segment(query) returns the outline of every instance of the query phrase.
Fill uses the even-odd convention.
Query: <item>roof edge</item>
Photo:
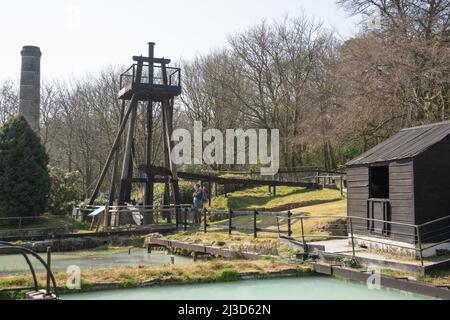
[[[406,131],[420,128],[424,128],[437,126],[450,124],[450,120],[445,121],[439,122],[427,124],[411,127],[401,129],[400,131]]]

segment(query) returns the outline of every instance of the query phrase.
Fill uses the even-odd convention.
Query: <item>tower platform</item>
[[[151,101],[161,101],[167,98],[172,98],[181,94],[181,73],[180,68],[161,66],[152,66],[153,77],[148,76],[149,69],[148,65],[144,64],[141,71],[142,73],[139,78],[139,73],[138,64],[134,64],[120,75],[120,89],[118,93],[118,98],[124,100],[130,100],[134,93],[138,96],[138,100]],[[136,57],[136,59],[146,59],[144,58]],[[152,77],[153,81],[149,82]],[[156,60],[161,60],[163,59],[153,59]],[[167,61],[171,60],[163,60]]]

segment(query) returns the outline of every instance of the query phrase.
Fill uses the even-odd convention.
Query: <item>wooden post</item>
[[[145,156],[147,168],[151,165],[152,159],[153,121],[153,102],[151,99],[148,101],[147,110],[146,126],[147,132],[147,140],[145,152]],[[153,206],[154,187],[153,183],[154,177],[153,173],[147,172],[147,178],[145,186],[144,197],[144,205]],[[153,84],[154,73],[153,62],[149,62],[148,67],[148,83]],[[150,212],[150,214],[144,216],[144,224],[150,224],[154,222],[153,213],[154,212]],[[154,58],[154,43],[149,42],[149,59]]]
[[[353,218],[349,217],[350,227],[351,236],[352,252],[352,257],[355,258],[355,246],[354,239],[353,228],[352,219]]]
[[[76,217],[73,217],[72,215],[72,224],[71,229],[72,235],[74,233],[75,225]]]
[[[205,208],[203,208],[203,217],[204,229],[204,233],[207,233],[207,209]]]
[[[188,230],[187,229],[187,220],[188,212],[188,208],[185,208],[184,213],[184,231]]]
[[[274,184],[273,189],[273,196],[276,196],[276,187]]]
[[[212,187],[211,181],[209,178],[208,183],[208,199],[209,207],[211,207],[212,199],[212,190],[211,185]]]
[[[343,196],[343,177],[341,174],[340,179],[340,192],[342,198]]]
[[[107,230],[109,226],[110,217],[109,216],[109,206],[107,206],[105,207],[104,216],[104,222],[103,220],[104,226],[104,230]]]
[[[257,217],[258,213],[257,210],[254,210],[253,219],[253,237],[256,238],[257,238]]]
[[[292,214],[290,210],[289,210],[287,214],[288,218],[288,237],[291,237],[292,233],[291,224],[291,220]]]
[[[172,143],[171,139],[172,131],[173,105],[173,98],[170,102],[169,99],[163,99],[162,103],[163,123],[163,128],[165,153],[165,157],[166,167],[170,169],[171,175],[170,182],[171,180],[173,195],[173,202],[175,206],[175,211],[179,210],[180,199],[179,190],[178,177],[176,167],[173,162],[171,153],[172,147]],[[165,66],[163,66],[162,70],[163,72],[164,84],[167,84],[167,78]]]
[[[232,218],[233,212],[230,208],[229,210],[228,215],[229,224],[228,222],[228,234],[231,235],[232,231]]]
[[[120,186],[119,199],[118,204],[122,206],[125,202],[131,200],[129,199],[131,192],[131,183],[133,167],[132,159],[133,153],[133,149],[134,133],[137,114],[137,103],[136,107],[132,109],[128,130],[126,143],[125,150],[125,155],[122,167],[121,182]],[[143,61],[139,61],[137,65],[135,82],[141,83],[143,65]]]
[[[147,170],[151,164],[152,160],[152,139],[153,117],[153,102],[150,100],[147,107],[147,117],[146,121],[147,131],[147,141],[145,153]],[[147,178],[145,186],[144,197],[144,206],[153,206],[154,187],[153,184],[154,177],[152,173],[147,172]],[[149,214],[144,216],[144,224],[152,224],[154,219],[153,218],[153,211]],[[149,77],[149,81],[153,81],[153,75],[151,79]]]
[[[132,148],[134,132],[137,113],[137,103],[136,106],[132,109],[130,119],[128,130],[125,150],[125,154],[122,166],[122,171],[121,176],[119,198],[118,205],[124,205],[126,196],[127,196],[131,181],[129,181],[130,167],[132,164]]]
[[[175,221],[176,229],[178,232],[179,226],[179,211],[177,210],[175,210]],[[185,209],[187,209],[186,207]]]
[[[119,148],[116,148],[114,158],[111,181],[109,200],[109,204],[111,207],[114,203],[115,196],[116,190],[117,179],[119,162],[119,157],[120,155]],[[122,103],[120,113],[120,123],[122,123],[124,115],[125,108],[126,102],[125,100],[122,100]],[[119,144],[120,142],[120,136],[119,138]]]
[[[19,227],[18,225],[19,234],[21,234],[22,224],[22,219],[24,218],[20,217],[19,218]]]
[[[133,94],[131,101],[122,121],[120,127],[116,136],[112,147],[108,155],[107,160],[103,168],[90,199],[88,205],[92,205],[96,198],[98,194],[100,187],[107,172],[110,164],[118,146],[120,141],[120,138],[126,126],[127,121],[133,109],[137,108],[138,99],[136,94]]]

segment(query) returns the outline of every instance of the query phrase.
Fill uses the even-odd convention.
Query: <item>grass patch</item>
[[[395,277],[405,277],[419,281],[429,283],[435,285],[450,285],[450,270],[441,270],[431,271],[430,274],[424,275],[417,274],[404,271],[395,270],[389,269],[382,269],[381,272],[383,274]]]
[[[301,235],[301,223],[299,219],[295,219],[301,216],[309,216],[314,217],[314,215],[327,216],[337,216],[335,215],[346,216],[346,199],[342,200],[309,206],[291,210],[293,214],[291,227],[294,237]],[[320,227],[337,219],[333,217],[327,218],[325,217],[320,219],[304,219],[303,222],[305,233],[315,235],[328,235],[327,231],[322,231]],[[257,227],[260,228],[274,230],[278,230],[278,225],[281,230],[287,230],[287,221],[277,221],[276,216],[264,215],[263,213],[257,216]],[[252,214],[247,216],[237,216],[232,219],[232,224],[238,228],[253,228],[253,218]],[[227,221],[219,221],[212,223],[212,226],[226,225]]]
[[[290,208],[298,207],[309,204],[313,201],[331,201],[341,199],[340,191],[331,189],[311,189],[303,187],[294,187],[278,186],[276,189],[278,195],[274,196],[268,191],[268,186],[257,186],[259,187],[250,188],[229,193],[227,197],[224,195],[219,196],[212,199],[211,209],[222,210],[232,209],[233,210],[262,208],[274,210],[288,206]]]
[[[282,262],[276,263],[264,260],[253,261],[243,260],[228,260],[216,259],[218,260],[201,261],[191,265],[174,265],[152,266],[125,267],[121,268],[109,269],[86,270],[82,272],[81,285],[81,289],[76,292],[87,291],[93,286],[98,283],[118,283],[120,287],[135,287],[148,280],[154,280],[160,283],[200,283],[220,281],[230,281],[240,279],[239,272],[254,272],[267,273],[271,271],[296,270],[299,275],[304,274],[310,274],[311,270],[311,266],[306,264],[298,265],[294,265]],[[12,276],[0,277],[0,286],[5,288],[29,285],[33,284],[31,276]],[[58,287],[65,288],[68,275],[63,271],[54,273]],[[39,287],[44,288],[46,279],[45,274],[38,274]],[[66,290],[62,290],[67,293],[72,291]],[[7,298],[15,298],[8,295]]]
[[[0,225],[0,231],[17,230],[19,227],[19,222],[22,229],[38,229],[43,228],[47,229],[56,228],[71,228],[73,227],[76,232],[84,232],[89,231],[90,223],[86,222],[74,221],[71,216],[67,215],[52,215],[47,213],[40,216],[32,219],[28,219],[24,218],[20,223],[18,219],[11,218],[7,220],[3,220]]]
[[[198,228],[186,231],[181,231],[177,233],[166,236],[168,239],[178,240],[201,244],[217,246],[217,242],[221,241],[221,247],[227,247],[239,251],[248,251],[270,256],[275,255],[283,257],[291,257],[295,255],[290,246],[278,243],[278,233],[272,233],[258,232],[258,238],[254,239],[252,232],[241,232],[237,230],[233,230],[231,236],[223,226],[228,226],[228,220],[212,222],[207,233],[202,232],[202,228]],[[301,216],[310,216],[312,217],[316,215],[325,216],[329,215],[331,218],[311,219],[304,219],[304,229],[306,234],[311,234],[326,237],[329,233],[321,228],[325,224],[336,220],[333,216],[346,216],[346,199],[337,201],[309,206],[291,210],[293,214],[293,218],[291,228],[293,233],[293,237],[299,237],[301,234],[301,224],[300,220],[294,218]],[[274,230],[278,230],[277,217],[261,214],[257,216],[257,227],[265,229]],[[253,215],[248,216],[236,216],[232,221],[233,226],[243,228],[253,228]],[[279,226],[281,230],[287,230],[287,221],[280,221]]]

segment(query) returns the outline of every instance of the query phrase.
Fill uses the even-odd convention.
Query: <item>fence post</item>
[[[257,222],[256,217],[258,213],[257,210],[254,210],[253,219],[253,230],[254,232],[253,237],[256,238],[257,238]]]
[[[230,208],[229,210],[228,215],[228,234],[231,235],[232,231],[232,218],[233,212]]]
[[[204,229],[204,233],[207,233],[207,209],[205,208],[203,208],[203,217]]]
[[[188,230],[187,229],[187,222],[188,210],[189,209],[185,208],[184,213],[184,231]]]
[[[352,219],[353,218],[349,217],[350,227],[351,236],[352,252],[352,257],[355,258],[355,246],[354,239],[353,228]]]
[[[19,217],[19,225],[18,230],[19,228],[19,234],[22,235],[21,228],[22,230],[22,217]]]
[[[175,219],[176,229],[178,232],[179,226],[179,210],[175,210]]]
[[[423,257],[422,245],[420,231],[420,226],[416,225],[417,238],[419,250],[419,256],[422,268],[424,266]]]
[[[104,215],[104,229],[107,230],[109,225],[109,207],[108,204],[105,208]],[[72,228],[72,232],[73,234],[73,230]]]
[[[47,248],[47,267],[48,267],[46,275],[46,293],[49,294],[50,294],[50,279],[51,261],[51,248],[49,245]]]
[[[288,218],[288,237],[291,237],[292,233],[291,224],[291,220],[292,212],[289,210],[287,214]]]
[[[343,196],[343,177],[341,174],[340,179],[340,192],[342,198]]]
[[[304,252],[307,253],[308,253],[308,247],[305,240],[304,225],[303,221],[303,217],[300,217],[301,225],[302,240]]]
[[[73,235],[75,227],[76,216],[72,216],[71,232]]]

